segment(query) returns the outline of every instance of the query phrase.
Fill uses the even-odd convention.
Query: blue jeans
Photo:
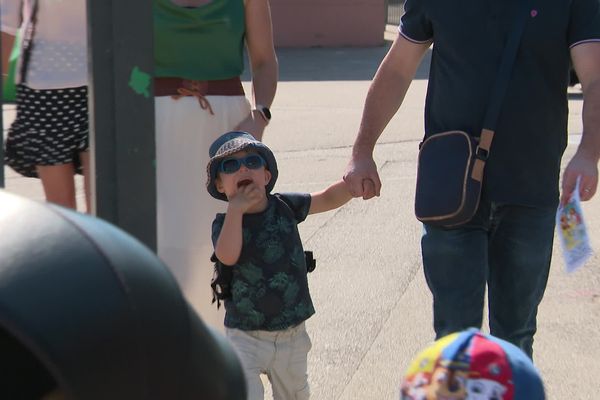
[[[437,338],[471,327],[480,328],[482,324],[485,288],[487,282],[490,334],[514,343],[532,358],[533,337],[536,331],[536,318],[538,306],[543,297],[549,273],[554,233],[556,207],[529,207],[501,204],[482,200],[479,210],[473,219],[467,224],[455,229],[438,228],[425,225],[422,240],[422,250],[425,278],[433,296],[434,327]]]

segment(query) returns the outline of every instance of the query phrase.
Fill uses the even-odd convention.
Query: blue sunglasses
[[[219,172],[227,174],[232,174],[236,172],[240,169],[242,164],[251,170],[258,169],[266,165],[266,161],[258,154],[249,154],[242,158],[224,158],[219,165]]]

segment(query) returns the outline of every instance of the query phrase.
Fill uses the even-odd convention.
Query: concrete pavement
[[[422,276],[419,245],[421,227],[412,214],[417,149],[423,127],[423,115],[428,59],[426,59],[410,89],[404,104],[387,128],[377,146],[375,154],[383,184],[381,197],[370,201],[354,200],[338,210],[309,217],[300,227],[306,249],[313,250],[317,259],[317,269],[309,278],[317,314],[307,322],[314,347],[309,356],[309,371],[313,400],[397,399],[401,374],[413,356],[432,340],[431,315],[431,297]],[[389,44],[377,48],[278,49],[282,77],[273,108],[273,119],[263,139],[276,153],[281,173],[275,191],[312,191],[322,189],[342,175],[358,125],[369,83]],[[600,324],[600,261],[597,255],[583,268],[574,274],[566,275],[557,243],[548,288],[539,313],[539,329],[535,345],[535,360],[545,379],[549,399],[597,399],[598,386],[595,382],[600,368],[600,347],[596,329]],[[581,99],[576,89],[570,95],[570,143],[564,160],[572,155],[581,132]],[[43,199],[39,181],[22,178],[7,170],[7,189],[32,198]],[[583,206],[594,249],[600,249],[600,195]]]

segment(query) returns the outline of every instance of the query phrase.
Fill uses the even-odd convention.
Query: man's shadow
[[[335,47],[327,48],[323,47],[305,48],[276,48],[279,64],[279,82],[292,81],[368,81],[372,80],[379,65],[387,53],[392,43],[390,40],[385,40],[381,46],[367,47]],[[415,79],[428,79],[431,57],[431,49],[429,49],[415,75]],[[247,82],[250,78],[249,71],[245,71],[242,79]]]

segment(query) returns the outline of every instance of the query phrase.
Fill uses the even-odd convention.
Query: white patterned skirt
[[[5,163],[22,175],[28,177],[37,177],[36,166],[49,166],[73,163],[77,173],[82,173],[79,153],[86,151],[89,145],[88,135],[89,131],[87,100],[87,86],[82,87],[59,89],[32,89],[24,85],[18,85],[17,90],[17,111],[16,118],[9,130],[6,141]]]

